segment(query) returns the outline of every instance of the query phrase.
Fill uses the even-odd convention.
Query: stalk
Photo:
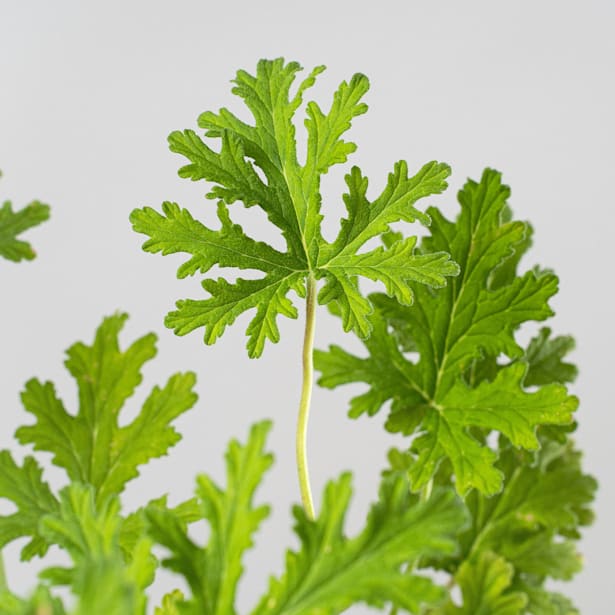
[[[303,378],[296,437],[296,455],[300,489],[303,507],[309,519],[313,520],[315,515],[309,478],[306,441],[313,380],[313,354],[315,319],[316,301],[316,282],[311,272],[307,279],[306,314],[305,330],[303,348]]]

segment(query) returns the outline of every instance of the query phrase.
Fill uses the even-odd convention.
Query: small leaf
[[[57,511],[59,506],[47,483],[42,480],[42,470],[32,457],[26,457],[21,468],[17,465],[8,451],[0,451],[0,497],[8,499],[17,506],[17,512],[0,517],[0,548],[16,539],[29,536],[31,540],[22,548],[21,555],[22,560],[29,560],[35,555],[43,556],[47,551],[49,544],[41,534],[39,530],[39,522],[44,515]]]
[[[118,426],[118,416],[125,403],[140,383],[142,365],[156,354],[155,336],[151,334],[140,338],[125,351],[120,350],[118,336],[127,316],[119,314],[105,319],[97,331],[93,345],[77,343],[68,350],[66,366],[77,382],[79,393],[79,408],[76,414],[69,414],[56,394],[54,385],[50,382],[42,383],[34,378],[28,382],[22,396],[25,408],[36,417],[36,424],[20,427],[15,435],[22,444],[34,444],[34,449],[53,453],[53,463],[65,469],[71,480],[95,486],[97,497],[103,498],[123,491],[126,482],[138,476],[138,466],[164,454],[181,438],[170,422],[194,405],[197,397],[193,391],[195,376],[191,373],[173,375],[162,389],[155,387],[145,402],[141,411],[131,423],[123,427]]]
[[[0,208],[0,256],[12,261],[31,260],[35,258],[35,253],[30,244],[18,238],[20,234],[36,226],[49,219],[50,206],[35,201],[17,211],[13,211],[11,203],[6,200]]]
[[[528,600],[523,593],[510,591],[513,574],[513,567],[504,560],[492,553],[484,552],[476,560],[465,562],[461,567],[455,577],[461,589],[464,604],[460,607],[450,604],[442,611],[443,615],[522,615]]]
[[[186,526],[175,512],[155,506],[146,509],[152,537],[171,552],[171,556],[163,561],[163,565],[185,577],[192,591],[192,610],[185,611],[180,608],[179,612],[206,612],[212,615],[230,615],[236,612],[234,604],[237,584],[243,571],[242,561],[243,553],[252,546],[252,536],[269,512],[268,506],[253,506],[254,494],[264,474],[272,464],[272,456],[264,450],[266,436],[271,426],[269,422],[263,422],[254,426],[245,445],[232,441],[226,453],[227,479],[226,489],[222,488],[206,475],[199,476],[197,480],[197,492],[202,518],[207,520],[211,530],[207,547],[199,547],[186,535]]]

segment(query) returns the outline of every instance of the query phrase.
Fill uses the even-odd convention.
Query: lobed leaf
[[[197,496],[201,511],[201,518],[206,519],[210,528],[210,538],[206,547],[197,546],[187,535],[185,526],[175,512],[154,506],[146,510],[152,537],[171,552],[171,556],[162,561],[163,565],[184,576],[192,591],[192,601],[175,600],[179,613],[194,613],[205,612],[213,614],[226,615],[235,613],[235,596],[238,582],[243,570],[242,561],[243,555],[252,545],[253,535],[269,512],[268,506],[253,506],[254,494],[264,474],[272,464],[273,457],[264,450],[266,436],[271,426],[268,421],[254,425],[245,446],[233,440],[226,453],[227,479],[226,489],[221,488],[208,476],[202,475],[197,478]]]
[[[519,276],[516,271],[521,252],[529,246],[527,225],[512,219],[507,203],[509,189],[501,183],[500,173],[486,169],[479,184],[470,180],[459,194],[461,210],[456,222],[447,221],[437,209],[427,210],[432,219],[431,235],[423,239],[421,253],[448,252],[461,268],[460,275],[438,291],[410,281],[415,302],[411,308],[380,294],[370,297],[378,311],[368,318],[375,331],[365,343],[370,356],[358,359],[336,346],[315,354],[316,367],[323,373],[319,383],[329,388],[356,381],[368,383],[369,391],[351,401],[350,416],[375,415],[388,400],[392,402],[386,429],[415,437],[411,447],[417,457],[409,472],[414,491],[425,488],[444,461],[451,462],[458,492],[463,495],[473,488],[490,495],[502,489],[502,473],[495,465],[498,454],[485,443],[485,435],[494,430],[504,435],[516,446],[535,450],[538,446],[537,427],[569,425],[578,401],[560,384],[545,382],[546,365],[562,373],[562,382],[571,375],[556,359],[561,346],[546,343],[543,338],[531,345],[528,356],[515,339],[515,330],[526,321],[543,320],[552,314],[548,301],[557,289],[557,279],[552,273],[533,270]],[[384,237],[390,251],[404,243],[393,234]],[[528,381],[543,385],[536,392],[527,392]],[[499,365],[503,354],[512,363]]]
[[[385,479],[381,489],[379,501],[372,507],[365,527],[356,538],[347,538],[342,531],[351,494],[350,475],[345,473],[337,482],[330,482],[326,488],[320,513],[315,521],[310,521],[300,507],[295,507],[296,531],[301,543],[301,550],[287,553],[285,573],[278,579],[272,579],[269,590],[254,611],[253,615],[272,614],[330,615],[343,612],[352,605],[361,602],[380,608],[387,604],[418,614],[422,604],[433,604],[442,600],[445,594],[430,579],[413,574],[412,565],[422,557],[441,557],[456,551],[455,535],[465,522],[464,511],[450,490],[436,491],[427,502],[420,503],[409,494],[406,480],[399,475]]]
[[[18,238],[19,235],[49,219],[49,206],[38,201],[34,201],[20,210],[14,211],[10,202],[5,201],[0,208],[0,256],[12,261],[31,260],[35,258],[35,252],[29,243]]]
[[[155,387],[146,400],[141,411],[131,423],[121,428],[118,424],[118,416],[125,403],[140,383],[142,365],[156,354],[155,336],[151,334],[140,338],[125,351],[120,350],[118,338],[127,316],[120,314],[105,319],[98,329],[92,346],[78,342],[67,351],[66,367],[77,382],[79,394],[79,408],[76,414],[69,414],[57,396],[53,384],[32,379],[26,385],[22,398],[26,410],[35,416],[36,422],[32,425],[20,427],[15,435],[22,444],[34,444],[34,449],[53,453],[53,463],[65,469],[71,480],[92,485],[101,499],[122,491],[126,483],[138,475],[138,467],[153,458],[163,456],[181,438],[170,423],[194,405],[197,397],[193,391],[195,376],[191,373],[173,375],[163,388]]]
[[[307,151],[303,165],[298,160],[294,119],[306,93],[324,67],[318,67],[290,94],[300,65],[280,59],[258,62],[256,76],[239,70],[233,90],[251,111],[254,123],[248,124],[226,109],[201,114],[199,124],[205,131],[205,140],[190,130],[170,134],[170,149],[189,160],[179,171],[180,176],[214,183],[207,197],[219,200],[218,213],[222,228],[212,230],[172,203],[163,203],[162,215],[147,207],[130,214],[134,230],[149,237],[142,247],[149,252],[188,254],[188,260],[178,269],[178,277],[208,272],[215,265],[225,268],[248,269],[265,274],[258,279],[204,279],[202,284],[209,298],[179,300],[176,310],[168,314],[165,324],[181,335],[203,327],[205,344],[213,344],[242,313],[256,311],[247,327],[249,356],[260,357],[267,341],[279,341],[278,316],[297,318],[297,311],[288,296],[290,290],[304,298],[307,278],[325,280],[317,299],[323,304],[336,303],[344,314],[344,328],[366,338],[371,329],[368,317],[374,306],[360,293],[357,278],[361,276],[383,283],[387,292],[409,304],[412,300],[411,281],[440,287],[459,270],[446,253],[416,254],[414,237],[391,248],[385,247],[363,253],[359,252],[369,240],[388,232],[391,224],[401,221],[429,223],[429,216],[414,207],[419,199],[444,191],[450,168],[442,163],[428,163],[415,176],[409,176],[406,162],[397,162],[381,195],[371,202],[367,196],[367,180],[355,166],[346,178],[350,193],[344,196],[349,218],[342,220],[339,236],[330,244],[321,235],[321,177],[335,164],[345,163],[357,145],[342,138],[355,118],[368,110],[362,99],[369,87],[367,78],[359,73],[340,85],[327,112],[314,101],[306,103]],[[282,234],[286,244],[285,253],[252,238],[232,221],[227,207],[238,200],[246,207],[259,206]],[[207,144],[213,139],[220,141],[217,149]]]
[[[5,498],[13,503],[17,507],[17,511],[11,514],[0,516],[0,548],[16,539],[29,536],[30,540],[21,550],[21,560],[28,560],[37,555],[42,556],[47,552],[49,544],[41,533],[39,527],[39,522],[44,515],[54,512],[59,509],[59,504],[48,485],[42,478],[42,470],[34,458],[26,457],[21,467],[16,464],[10,452],[6,451],[0,451],[0,497]]]

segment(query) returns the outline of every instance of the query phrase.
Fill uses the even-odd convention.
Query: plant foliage
[[[161,213],[149,207],[131,212],[133,229],[150,237],[142,246],[149,252],[189,254],[189,259],[177,270],[180,278],[209,271],[213,267],[248,269],[264,274],[260,278],[235,280],[205,278],[202,284],[210,298],[181,300],[165,321],[180,336],[203,326],[205,343],[211,344],[245,311],[257,310],[247,328],[249,356],[260,357],[266,341],[279,342],[278,315],[297,318],[297,311],[288,295],[290,290],[304,298],[307,277],[325,280],[317,299],[322,304],[336,303],[342,312],[344,329],[365,337],[370,331],[371,302],[359,292],[357,277],[362,276],[383,283],[388,294],[405,305],[412,303],[411,282],[440,287],[459,270],[444,251],[427,254],[415,252],[416,238],[410,236],[394,246],[361,251],[366,243],[388,231],[391,224],[400,221],[429,223],[429,216],[415,208],[417,200],[444,191],[450,170],[447,165],[431,161],[412,177],[404,160],[396,163],[381,193],[373,201],[367,197],[368,180],[356,166],[345,176],[349,192],[343,196],[347,214],[333,243],[327,242],[321,234],[321,178],[333,165],[344,163],[357,146],[342,139],[354,118],[368,110],[362,99],[369,87],[367,78],[359,73],[340,85],[327,112],[312,100],[306,108],[307,149],[303,165],[299,161],[295,137],[294,117],[307,91],[325,67],[319,66],[290,93],[300,65],[279,60],[259,62],[255,76],[239,70],[232,93],[240,96],[254,117],[254,125],[245,123],[227,109],[200,114],[199,123],[210,143],[218,141],[218,152],[192,130],[171,133],[169,140],[171,150],[184,156],[190,162],[179,170],[180,176],[196,181],[204,179],[215,184],[207,196],[218,201],[219,230],[210,229],[175,203],[164,202]],[[247,235],[230,217],[229,205],[239,200],[246,207],[259,206],[285,239],[285,253]]]

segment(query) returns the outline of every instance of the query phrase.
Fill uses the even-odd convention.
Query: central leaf
[[[290,291],[305,297],[307,278],[325,280],[318,297],[320,304],[337,303],[343,315],[344,329],[366,337],[372,329],[368,317],[373,308],[370,300],[360,294],[357,280],[359,275],[384,284],[387,293],[406,305],[412,303],[411,281],[438,287],[445,286],[447,276],[457,275],[459,269],[446,252],[415,254],[416,239],[411,237],[392,247],[379,247],[371,251],[364,249],[367,242],[389,231],[391,224],[402,221],[429,224],[429,216],[414,208],[418,199],[444,191],[450,170],[446,164],[431,162],[410,178],[405,161],[396,162],[380,195],[371,201],[367,196],[368,179],[355,166],[346,177],[348,192],[344,197],[347,214],[334,241],[328,243],[321,234],[321,178],[334,164],[345,163],[357,145],[341,139],[355,117],[368,110],[362,99],[370,86],[366,77],[359,73],[339,86],[327,113],[314,101],[306,104],[307,153],[303,164],[298,161],[294,119],[305,93],[325,67],[317,67],[290,93],[300,68],[299,64],[281,60],[259,61],[256,75],[238,71],[233,92],[242,98],[254,118],[254,125],[242,121],[227,109],[203,113],[198,120],[208,143],[192,130],[171,133],[169,140],[171,150],[186,157],[190,163],[180,169],[180,175],[195,181],[204,179],[214,184],[207,197],[218,200],[219,230],[210,229],[174,203],[163,203],[162,214],[148,207],[131,212],[133,229],[150,237],[142,246],[148,252],[185,253],[191,256],[178,270],[179,277],[208,272],[215,265],[225,268],[248,269],[264,274],[258,279],[205,279],[202,284],[210,297],[178,301],[176,310],[167,315],[166,324],[181,335],[203,326],[205,343],[212,344],[244,311],[257,310],[247,329],[249,356],[261,356],[266,341],[279,342],[278,315],[297,318],[297,310],[288,296]],[[287,245],[284,253],[245,234],[230,218],[228,207],[238,200],[246,207],[259,206],[281,233]],[[214,139],[220,144],[215,150],[209,145]]]

